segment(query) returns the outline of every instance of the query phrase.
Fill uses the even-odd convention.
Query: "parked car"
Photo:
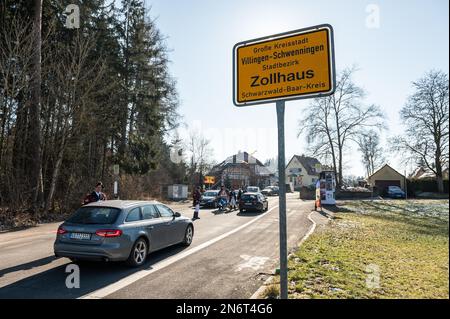
[[[394,198],[405,198],[406,196],[405,192],[399,187],[397,186],[388,186],[387,191],[387,197]]]
[[[279,194],[279,188],[276,186],[269,186],[265,188],[260,192],[264,195],[269,196],[278,196]]]
[[[182,216],[165,205],[155,201],[129,201],[114,200],[92,203],[81,207],[58,228],[56,239],[54,243],[54,254],[58,257],[67,257],[74,261],[81,260],[125,261],[132,266],[139,266],[144,263],[149,253],[180,243],[189,247],[193,239],[194,228],[191,220]]]
[[[261,192],[259,187],[255,186],[247,186],[245,190],[245,193],[259,193]]]
[[[218,204],[218,198],[219,190],[206,190],[201,197],[200,202],[200,206],[203,207],[208,207],[217,208]]]
[[[252,193],[248,192],[243,194],[239,202],[239,209],[241,213],[244,211],[256,210],[262,212],[267,211],[268,209],[268,202],[266,198],[263,194],[259,193]]]

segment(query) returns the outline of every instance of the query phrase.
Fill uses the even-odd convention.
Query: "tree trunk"
[[[436,176],[438,191],[439,193],[443,193],[444,191],[443,177],[442,170],[442,165],[440,160],[441,154],[440,148],[438,146],[436,153],[435,163],[436,169]]]
[[[63,132],[61,144],[61,147],[58,153],[58,157],[55,166],[52,176],[52,178],[49,191],[46,202],[45,203],[44,213],[47,213],[53,201],[54,193],[55,193],[56,185],[59,175],[62,162],[64,154],[65,142],[65,132]]]
[[[438,176],[436,177],[437,181],[438,191],[440,193],[444,193],[444,187],[443,178],[442,176]]]
[[[122,111],[123,113],[120,125],[121,125],[121,135],[119,147],[118,149],[119,157],[123,158],[125,154],[126,146],[127,127],[129,100],[129,75],[130,71],[129,64],[129,34],[128,30],[129,22],[129,4],[128,2],[126,10],[125,40],[124,56],[125,60],[125,64],[124,69],[125,69],[124,84],[125,90],[124,103],[124,107]]]
[[[328,141],[329,142],[332,156],[333,166],[334,173],[337,179],[337,171],[336,160],[336,156],[334,147],[333,142],[328,125],[328,122],[326,118],[325,120],[326,126]]]
[[[40,114],[41,92],[41,30],[42,8],[42,0],[34,0],[34,19],[33,28],[35,45],[33,57],[32,81],[31,88],[30,119],[29,152],[30,174],[31,188],[33,196],[32,199],[32,206],[36,212],[38,205],[39,186],[41,169],[41,153],[40,148],[41,144],[40,129]]]
[[[339,189],[342,185],[343,176],[342,161],[343,163],[342,156],[342,147],[340,144],[338,148],[339,156],[339,162],[338,175],[338,179],[337,184]]]

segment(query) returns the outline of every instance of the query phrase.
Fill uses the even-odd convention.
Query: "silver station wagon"
[[[67,257],[74,261],[79,260],[125,261],[132,266],[139,266],[144,263],[149,253],[180,243],[189,247],[193,239],[194,229],[191,219],[182,216],[165,205],[155,201],[130,201],[112,200],[92,203],[81,207],[58,228],[57,235],[54,245],[54,252],[56,257]]]

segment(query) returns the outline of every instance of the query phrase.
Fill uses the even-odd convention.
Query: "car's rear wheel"
[[[186,246],[190,246],[192,242],[193,238],[193,234],[194,234],[192,225],[188,225],[188,227],[186,229],[184,238],[182,244]]]
[[[139,238],[135,243],[127,260],[127,264],[131,266],[136,267],[141,266],[145,261],[147,257],[148,251],[148,246],[146,240],[142,238]]]

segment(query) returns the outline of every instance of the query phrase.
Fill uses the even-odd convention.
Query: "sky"
[[[379,105],[386,115],[387,130],[382,133],[383,147],[387,148],[386,139],[403,132],[399,112],[412,92],[411,82],[420,78],[428,71],[434,69],[449,72],[449,2],[445,0],[397,0],[393,1],[335,0],[306,1],[302,0],[146,0],[146,6],[151,6],[150,17],[156,20],[157,26],[166,37],[170,60],[170,72],[176,80],[180,101],[179,111],[189,129],[198,131],[210,140],[214,158],[218,162],[239,151],[247,151],[262,161],[277,156],[276,104],[267,104],[238,108],[232,104],[232,49],[235,44],[242,41],[325,23],[333,25],[334,30],[336,71],[355,65],[359,70],[354,77],[354,82],[367,92],[365,103]],[[286,102],[285,126],[286,162],[294,155],[308,154],[305,137],[297,137],[300,120],[307,110],[310,100],[299,100]],[[365,176],[358,151],[353,147],[346,153],[344,175]],[[386,153],[387,163],[402,172],[413,167],[405,167],[398,156]],[[182,137],[187,135],[186,128],[182,128],[179,133]]]

